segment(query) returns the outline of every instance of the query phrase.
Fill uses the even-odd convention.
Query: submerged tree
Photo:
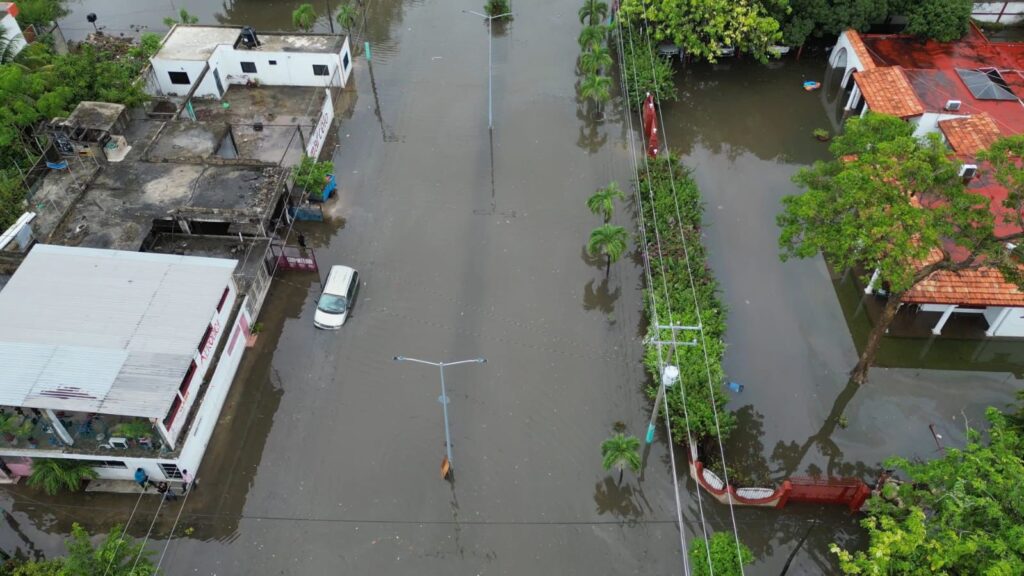
[[[310,32],[315,26],[318,16],[312,4],[308,3],[303,3],[294,10],[292,14],[292,18],[293,26],[305,32]]]
[[[753,562],[753,555],[747,546],[738,541],[733,534],[724,532],[715,532],[710,539],[710,545],[704,538],[694,538],[690,544],[689,553],[691,572],[692,576],[740,576],[744,573],[743,567]]]
[[[627,234],[623,227],[608,224],[604,224],[591,232],[586,248],[588,254],[595,256],[601,255],[606,257],[606,278],[610,273],[610,265],[625,253],[627,246]]]
[[[633,472],[639,472],[641,465],[641,459],[639,454],[640,442],[635,436],[616,433],[601,443],[602,463],[605,470],[617,469],[619,473],[619,483],[621,484],[626,466]]]
[[[608,33],[608,27],[601,25],[590,25],[584,27],[579,34],[578,41],[581,50],[587,50],[593,47],[603,44]]]
[[[581,71],[586,75],[599,74],[612,65],[613,61],[608,49],[606,47],[598,45],[594,45],[581,54],[579,66]]]
[[[585,0],[583,5],[578,12],[579,19],[581,24],[586,24],[591,25],[600,24],[608,14],[608,4],[600,0]]]
[[[580,84],[579,93],[582,98],[587,100],[591,100],[600,107],[611,98],[610,92],[611,82],[610,78],[606,76],[595,74],[589,74],[584,78]]]
[[[163,20],[164,25],[170,27],[174,26],[176,24],[181,24],[190,25],[197,24],[199,20],[198,16],[196,16],[188,12],[186,8],[181,8],[179,12],[179,18],[177,19],[170,17],[165,17]]]
[[[130,537],[125,536],[122,527],[116,525],[97,547],[92,544],[91,537],[81,525],[73,523],[71,535],[65,542],[68,555],[46,560],[24,561],[10,561],[2,566],[2,573],[11,576],[149,576],[156,574],[156,568],[150,558],[153,552],[145,550],[143,546]]]
[[[1021,490],[1024,485],[1024,439],[999,411],[990,407],[985,415],[991,428],[986,435],[970,429],[964,449],[947,448],[938,459],[924,462],[895,458],[886,461],[886,467],[902,470],[907,475],[907,482],[885,482],[879,492],[867,502],[867,517],[861,522],[869,536],[868,549],[851,552],[833,544],[831,549],[839,558],[844,574],[956,575],[961,574],[1024,574],[1024,526],[1021,522],[1024,512]]]
[[[891,324],[906,293],[934,274],[954,274],[986,268],[999,270],[1010,281],[1021,283],[1019,250],[1007,250],[1006,243],[1023,235],[1019,232],[1010,236],[997,237],[987,197],[967,191],[944,144],[935,133],[923,140],[913,137],[914,126],[896,117],[870,113],[866,117],[849,119],[843,134],[833,139],[830,149],[835,159],[800,170],[793,179],[805,192],[782,198],[783,210],[779,215],[781,259],[814,257],[822,252],[837,269],[857,271],[866,283],[876,270],[875,286],[885,286],[889,299],[870,333],[851,378],[858,384],[864,383],[883,336]]]
[[[337,23],[346,31],[346,34],[351,35],[351,31],[358,19],[358,10],[350,4],[346,3],[339,6],[336,18]]]
[[[614,202],[617,200],[625,200],[625,195],[614,180],[609,185],[596,191],[587,201],[587,206],[590,211],[596,215],[602,216],[606,225],[610,220],[614,211]]]

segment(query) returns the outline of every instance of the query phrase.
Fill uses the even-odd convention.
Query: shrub
[[[656,47],[634,32],[632,46],[629,41],[630,31],[623,27],[623,57],[625,72],[626,89],[633,99],[632,105],[639,108],[648,92],[655,94],[659,102],[679,100],[674,80],[675,72],[670,62],[657,54]]]

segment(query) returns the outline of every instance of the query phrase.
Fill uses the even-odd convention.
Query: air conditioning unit
[[[962,101],[958,100],[948,100],[945,104],[944,109],[948,111],[959,111],[962,105]]]
[[[961,178],[965,181],[971,180],[976,176],[978,168],[977,165],[971,164],[965,164],[961,166],[959,174]]]

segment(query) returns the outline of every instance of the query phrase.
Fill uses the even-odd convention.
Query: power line
[[[123,542],[129,526],[141,501],[142,498],[145,494],[145,489],[142,490],[134,506],[127,522],[122,529],[121,534],[116,545],[115,546],[114,551],[104,571],[104,576],[107,574],[110,569],[117,554],[118,549]]]
[[[145,546],[152,531],[164,503],[165,504],[167,492],[165,491],[162,495],[161,500],[154,516],[148,531],[139,548],[139,552],[132,566],[130,573],[133,573],[145,550]]]
[[[169,533],[164,547],[159,558],[157,565],[153,572],[154,575],[158,574],[163,561],[168,549],[175,530],[181,517],[189,496],[194,490],[194,482],[190,488],[189,484],[184,484],[186,491],[181,506]]]
[[[677,224],[683,249],[688,278],[701,340],[701,344],[706,372],[710,403],[713,411],[716,433],[725,485],[729,486],[728,470],[725,457],[717,405],[714,394],[709,356],[707,350],[707,340],[697,295],[696,288],[680,211],[677,191],[674,180],[674,167],[669,168],[669,177],[675,208]],[[741,575],[745,574],[733,502],[731,494],[726,494],[736,546],[737,562]],[[647,36],[646,44],[652,71],[656,68],[650,34],[650,24],[644,11],[643,16],[645,24],[644,31]],[[659,105],[657,112],[661,126],[665,150],[670,150],[663,113]],[[661,103],[656,81],[654,84],[655,98]],[[685,386],[680,384],[684,409],[686,405],[684,392]],[[676,357],[678,361],[678,347],[674,346]],[[632,44],[632,30],[630,26],[631,42]],[[675,338],[675,331],[673,331],[673,343]],[[710,565],[710,548],[708,552]],[[669,159],[672,153],[667,152]],[[698,481],[698,494],[700,490]]]

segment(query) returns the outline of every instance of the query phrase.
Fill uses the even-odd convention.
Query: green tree
[[[614,180],[609,185],[596,191],[587,201],[587,207],[593,214],[602,216],[605,224],[609,223],[614,211],[614,204],[615,200],[625,200],[625,195]]]
[[[509,13],[510,11],[510,6],[508,0],[488,0],[485,4],[485,13],[489,16],[497,16]]]
[[[293,26],[305,32],[310,32],[314,27],[318,18],[317,14],[312,4],[308,3],[304,3],[292,12],[292,18]]]
[[[775,4],[769,10],[782,25],[784,44],[791,46],[801,46],[808,37],[835,36],[850,28],[865,32],[874,24],[883,22],[890,13],[891,0],[790,0],[787,7],[784,3]]]
[[[130,537],[125,536],[121,526],[115,526],[97,547],[93,545],[90,536],[80,524],[73,523],[71,535],[65,542],[68,555],[47,560],[22,562],[14,561],[3,566],[3,574],[11,576],[149,576],[156,574],[156,568],[150,559],[152,552],[145,550],[143,546]]]
[[[19,12],[16,18],[23,29],[31,25],[37,25],[42,26],[58,20],[68,15],[68,11],[64,5],[63,0],[17,0],[17,4]]]
[[[604,43],[608,33],[608,27],[603,25],[589,25],[582,29],[578,38],[578,42],[581,50],[586,50]]]
[[[591,231],[586,247],[587,252],[592,256],[602,255],[606,257],[606,278],[610,273],[610,264],[620,259],[627,249],[627,234],[623,227],[605,224]]]
[[[979,155],[980,159],[990,163],[995,179],[1008,191],[1007,197],[1003,202],[1003,206],[1006,210],[1002,222],[1024,229],[1024,135],[1016,135],[999,139],[986,151]]]
[[[968,32],[973,6],[972,0],[905,0],[905,14],[907,18],[907,27],[903,32],[927,38],[931,38],[942,42],[948,42],[960,39]]]
[[[617,469],[619,473],[619,484],[621,484],[626,466],[634,473],[639,471],[641,466],[641,458],[639,453],[640,442],[635,436],[616,433],[601,443],[602,464],[605,470]]]
[[[181,8],[179,11],[179,18],[177,19],[170,17],[165,17],[163,20],[164,26],[171,27],[177,24],[190,25],[197,24],[199,20],[198,16],[189,13],[186,8]]]
[[[580,57],[580,69],[583,73],[588,75],[601,73],[613,63],[611,55],[606,47],[598,45],[594,45],[588,50],[582,53]]]
[[[579,90],[580,96],[584,99],[591,100],[600,107],[610,99],[610,93],[611,81],[609,77],[596,74],[589,74],[582,80]]]
[[[624,49],[625,88],[629,91],[633,106],[638,109],[646,97],[647,93],[655,94],[659,102],[678,101],[678,93],[674,80],[675,71],[670,62],[658,56],[654,44],[646,41],[642,35],[640,41]]]
[[[779,22],[771,16],[760,1],[750,0],[624,0],[620,12],[631,23],[651,23],[654,39],[658,41],[670,40],[683,49],[688,56],[715,62],[723,48],[732,47],[765,63],[775,54],[769,48],[783,40]]]
[[[47,494],[52,495],[56,494],[63,490],[74,492],[80,490],[84,481],[96,478],[97,474],[93,467],[81,460],[56,459],[39,458],[33,460],[32,471],[27,482],[30,487],[41,489]]]
[[[908,481],[889,485],[867,502],[867,517],[861,522],[869,537],[867,550],[849,551],[833,544],[831,549],[839,558],[844,574],[896,574],[914,576],[977,574],[999,575],[1024,574],[1024,501],[1021,497],[1024,484],[1024,439],[999,411],[990,407],[985,415],[990,426],[986,436],[971,429],[964,449],[947,448],[938,459],[921,462],[892,457],[885,467],[903,470]]]
[[[351,31],[358,20],[358,12],[356,8],[350,4],[345,3],[339,6],[336,18],[337,23],[345,30],[347,34],[351,36]]]
[[[747,546],[737,541],[733,533],[717,532],[712,535],[709,547],[704,538],[695,538],[691,540],[689,551],[691,576],[740,576],[744,573],[742,567],[753,563],[753,555]],[[710,549],[710,566],[709,568],[708,549]]]
[[[866,282],[876,269],[879,275],[875,286],[887,288],[888,301],[870,333],[851,378],[857,385],[864,382],[884,334],[892,323],[904,294],[936,272],[953,273],[993,266],[1018,281],[1019,256],[1004,247],[1010,237],[997,238],[994,234],[994,219],[985,197],[967,191],[958,174],[958,169],[937,134],[922,141],[912,135],[915,126],[891,116],[870,113],[865,117],[848,120],[843,134],[833,139],[830,149],[835,159],[800,170],[793,179],[805,192],[782,198],[783,211],[779,215],[781,259],[814,257],[822,252],[837,269],[858,271]]]
[[[608,5],[600,0],[584,0],[583,6],[579,9],[578,14],[581,24],[593,25],[602,23],[608,13]]]

